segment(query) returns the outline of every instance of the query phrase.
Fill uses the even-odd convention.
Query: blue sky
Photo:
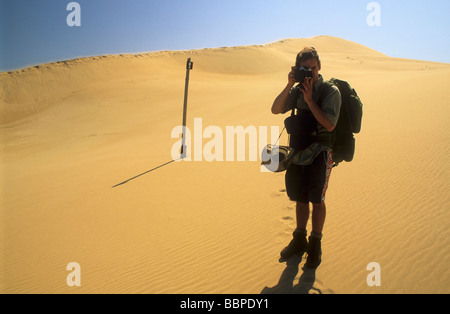
[[[318,0],[314,1],[292,0],[83,0],[76,1],[81,7],[81,27],[68,27],[66,20],[70,12],[65,9],[72,0],[0,0],[0,72],[43,63],[96,55],[145,52],[163,50],[182,50],[269,43],[286,38],[301,38],[322,35],[336,36],[357,42],[391,56],[450,63],[450,18],[450,0],[430,0],[426,1],[412,0]],[[371,2],[377,2],[381,9],[381,26],[368,26],[367,21],[368,12],[367,5]]]

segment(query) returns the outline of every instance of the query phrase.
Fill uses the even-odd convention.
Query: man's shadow
[[[313,287],[315,280],[316,269],[311,268],[304,266],[302,269],[303,272],[299,279],[298,284],[294,286],[294,281],[299,271],[299,267],[303,256],[292,256],[286,263],[286,267],[281,276],[279,281],[277,285],[271,288],[266,286],[261,292],[261,294],[309,294],[311,290],[315,290],[317,294],[322,294],[321,290]]]

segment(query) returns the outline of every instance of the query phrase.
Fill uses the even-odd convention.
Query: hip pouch
[[[310,111],[302,110],[299,115],[292,115],[284,121],[287,133],[290,135],[289,144],[290,147],[296,150],[303,150],[309,147],[316,140],[318,133],[317,121],[313,115]]]

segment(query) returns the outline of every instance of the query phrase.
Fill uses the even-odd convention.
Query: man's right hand
[[[297,69],[297,67],[293,66],[295,67],[291,67],[291,71],[288,76],[288,83],[287,85],[281,93],[275,100],[272,106],[271,110],[273,114],[279,114],[284,112],[286,103],[288,99],[290,91],[295,84],[296,82],[295,77],[295,73]]]
[[[291,66],[291,71],[288,76],[288,84],[291,88],[295,85],[296,81],[295,77],[295,73],[297,69],[297,67],[293,66],[292,68]]]

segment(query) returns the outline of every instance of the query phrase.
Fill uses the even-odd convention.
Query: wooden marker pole
[[[188,96],[189,78],[190,72],[193,68],[193,63],[190,58],[188,58],[186,68],[185,92],[184,97],[183,118],[182,138],[181,155],[181,159],[187,158],[186,157],[187,150],[186,147],[186,134],[187,114],[187,106]]]

